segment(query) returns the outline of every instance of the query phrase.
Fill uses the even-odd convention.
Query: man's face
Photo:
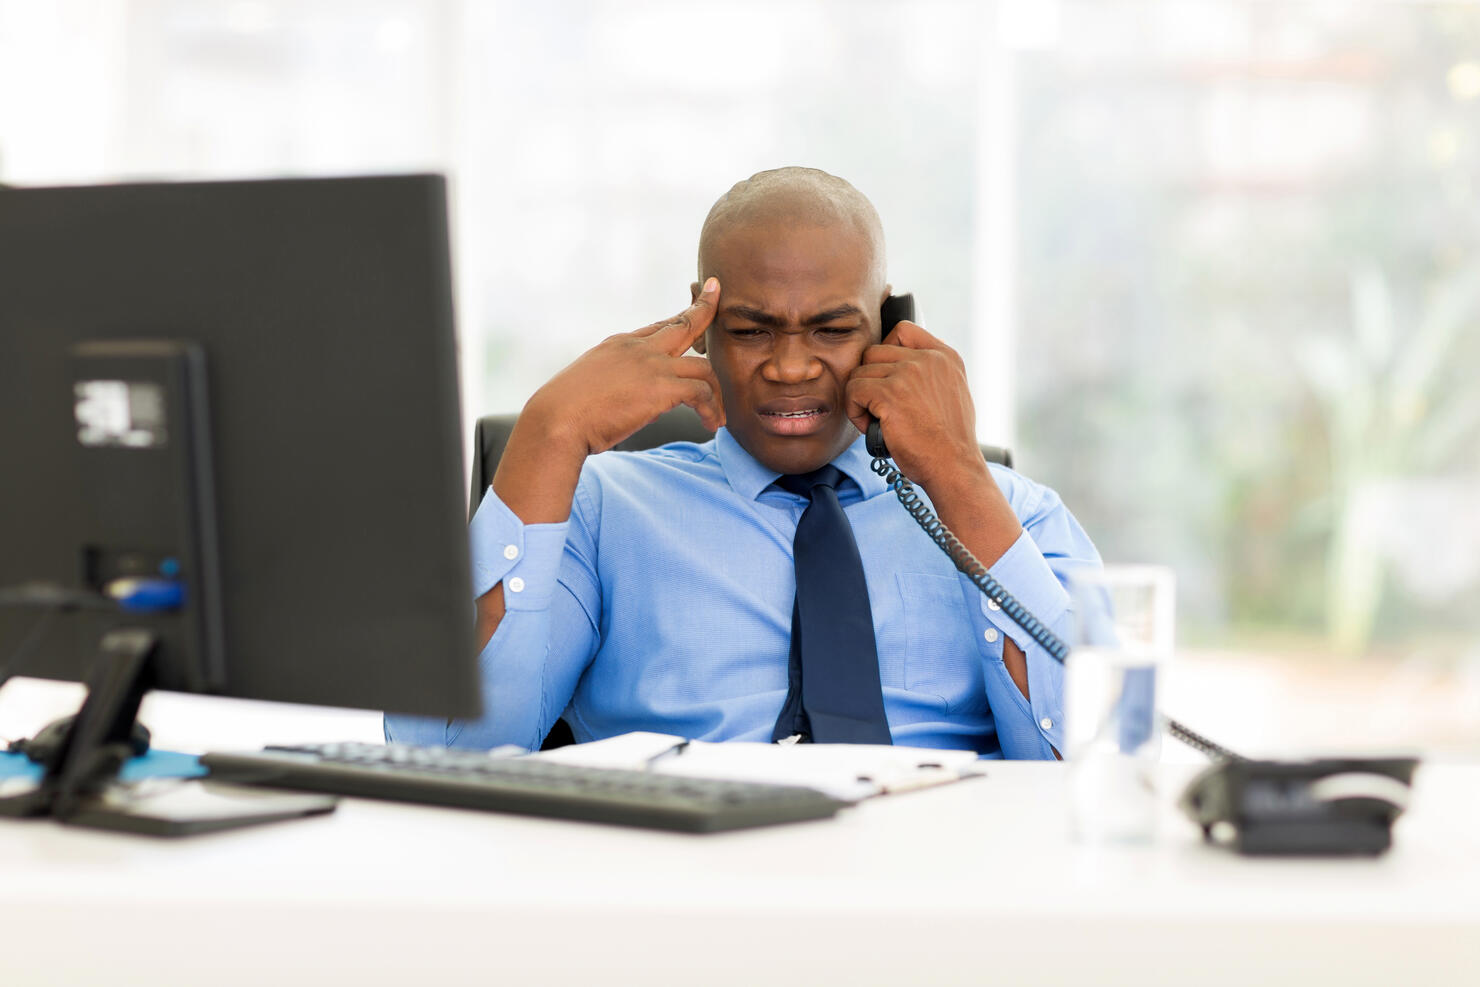
[[[828,463],[858,437],[858,430],[845,414],[844,386],[868,346],[879,341],[880,307],[887,289],[878,285],[872,266],[872,247],[865,235],[846,226],[796,228],[779,223],[759,223],[724,232],[705,253],[706,273],[718,276],[721,285],[718,315],[695,349],[707,353],[720,384],[728,428],[739,444],[764,466],[785,474],[806,473]]]

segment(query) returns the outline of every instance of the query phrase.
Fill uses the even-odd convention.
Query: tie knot
[[[806,474],[782,475],[775,481],[775,485],[787,491],[810,499],[814,488],[820,486],[827,486],[836,490],[846,476],[841,471],[829,464]]]

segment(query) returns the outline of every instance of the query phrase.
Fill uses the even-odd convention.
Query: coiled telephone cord
[[[1069,654],[1069,647],[999,583],[984,566],[936,516],[911,483],[888,458],[875,457],[870,466],[895,493],[903,507],[960,571],[1030,637],[1062,664]],[[1241,756],[1168,717],[1163,717],[1163,723],[1169,734],[1214,760],[1244,760]]]

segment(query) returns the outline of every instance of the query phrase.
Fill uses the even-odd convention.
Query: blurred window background
[[[729,184],[763,168],[804,163],[845,176],[876,202],[886,224],[893,286],[916,293],[923,321],[968,359],[983,439],[1013,446],[1022,471],[1059,489],[1111,562],[1166,562],[1178,571],[1180,652],[1168,699],[1172,712],[1231,745],[1272,753],[1295,748],[1417,748],[1443,756],[1480,756],[1480,3],[1127,0],[542,0],[0,0],[0,183],[23,184],[440,170],[452,176],[465,416],[517,410],[539,384],[599,338],[667,316],[687,303],[699,224]]]

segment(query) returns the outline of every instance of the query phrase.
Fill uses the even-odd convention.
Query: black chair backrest
[[[489,486],[517,419],[517,414],[483,416],[475,426],[472,462],[470,512],[476,510]],[[713,433],[704,428],[696,412],[684,405],[679,405],[656,419],[616,446],[617,450],[630,451],[645,450],[678,441],[704,442],[713,437]],[[1012,465],[1011,451],[1006,448],[982,444],[980,448],[985,459],[1008,467]]]

